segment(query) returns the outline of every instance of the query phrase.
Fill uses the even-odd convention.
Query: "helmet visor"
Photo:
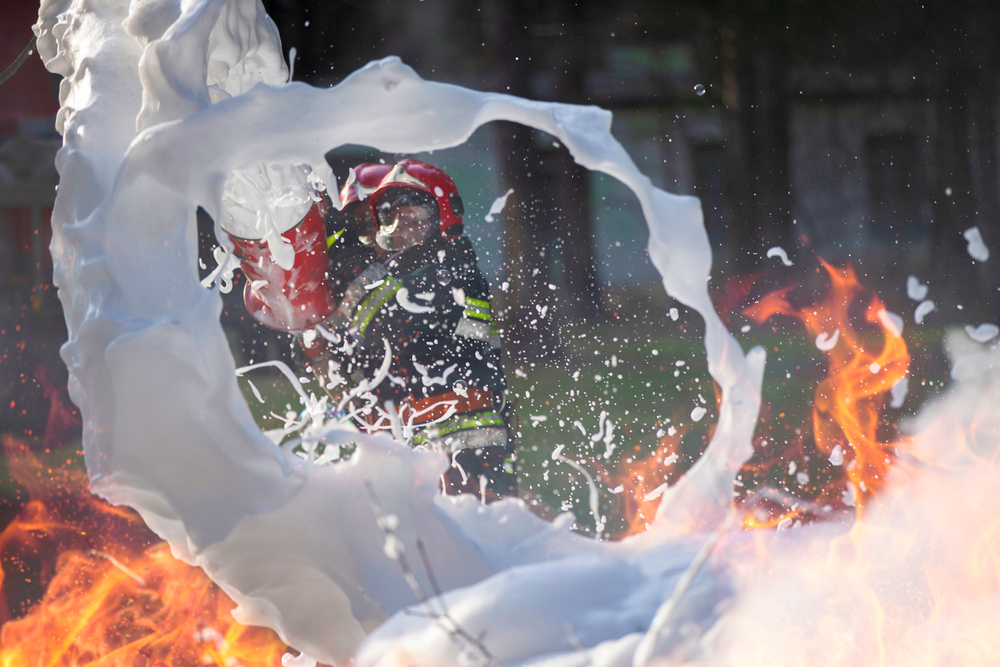
[[[422,243],[429,238],[440,223],[437,203],[433,196],[426,192],[418,189],[405,187],[392,187],[377,196],[374,202],[374,206],[379,227],[376,237],[377,244],[388,251],[399,251]]]

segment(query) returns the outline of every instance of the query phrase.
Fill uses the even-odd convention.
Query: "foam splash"
[[[926,297],[928,290],[928,285],[920,283],[918,277],[911,275],[907,279],[907,295],[911,300],[918,301],[922,301]]]
[[[963,236],[967,242],[967,251],[970,257],[976,261],[981,262],[986,262],[989,258],[990,253],[988,248],[985,244],[978,226],[974,226],[967,229],[963,232]]]
[[[987,343],[997,337],[1000,333],[1000,329],[995,324],[989,323],[984,323],[974,327],[971,325],[966,325],[965,330],[970,339],[978,343]]]
[[[881,324],[894,336],[898,338],[902,335],[904,324],[903,319],[898,315],[886,310],[881,310],[876,314]]]
[[[494,221],[494,216],[502,212],[506,205],[508,198],[513,194],[514,190],[512,188],[507,190],[504,194],[496,198],[493,203],[492,203],[488,212],[484,217],[485,221],[490,222]]]
[[[890,393],[891,397],[890,407],[894,408],[901,408],[909,391],[909,377],[903,377],[892,385]]]
[[[914,322],[919,325],[923,324],[923,322],[927,315],[936,310],[936,306],[932,300],[924,300],[919,303],[914,312]]]
[[[912,453],[933,470],[919,475],[904,466],[892,472],[888,492],[867,508],[865,522],[846,535],[815,541],[812,549],[782,549],[780,535],[766,537],[772,557],[780,556],[780,568],[771,557],[744,560],[745,569],[736,578],[745,583],[727,615],[717,643],[691,663],[701,665],[765,665],[783,667],[802,665],[991,665],[1000,653],[1000,641],[993,629],[1000,620],[1000,591],[993,562],[998,546],[996,532],[1000,515],[1000,485],[989,459],[999,444],[996,406],[1000,397],[1000,359],[995,349],[975,357],[980,373],[960,384],[925,410],[912,427],[920,433],[911,440]],[[791,536],[801,541],[801,529]]]
[[[818,334],[815,340],[815,346],[821,351],[828,351],[833,349],[839,339],[840,329],[838,328],[834,330],[833,334],[827,334],[825,331]]]
[[[221,227],[236,237],[247,239],[266,239],[271,252],[279,266],[286,270],[290,270],[294,261],[294,248],[280,235],[296,225],[312,205],[314,188],[310,180],[311,170],[304,165],[291,165],[274,163],[247,170],[235,170],[228,179],[224,187]]]
[[[273,26],[255,1],[49,0],[41,6],[37,45],[49,69],[64,75],[58,126],[65,143],[56,160],[62,179],[53,217],[52,255],[70,337],[63,350],[73,398],[85,416],[85,452],[92,489],[106,498],[135,507],[178,557],[203,567],[238,604],[238,621],[272,626],[300,652],[286,664],[473,664],[494,659],[513,664],[624,666],[656,661],[710,665],[993,664],[999,651],[1000,595],[995,566],[1000,495],[990,461],[1000,434],[1000,354],[958,333],[948,347],[970,346],[952,367],[959,386],[917,420],[913,451],[932,472],[894,475],[889,494],[866,508],[872,520],[839,539],[828,526],[798,527],[789,519],[752,543],[725,530],[735,471],[749,454],[764,361],[763,350],[745,356],[711,309],[706,287],[711,257],[697,201],[654,189],[608,132],[611,116],[600,109],[539,103],[425,82],[394,58],[372,63],[330,91],[289,83]],[[276,446],[256,427],[235,381],[236,369],[218,321],[222,299],[198,283],[195,206],[222,220],[227,179],[263,165],[310,165],[309,182],[335,188],[321,152],[346,143],[364,144],[392,153],[459,145],[481,124],[500,118],[550,132],[584,165],[613,175],[635,191],[650,227],[650,254],[670,295],[704,317],[709,370],[722,389],[718,426],[706,454],[675,486],[659,489],[661,504],[649,531],[615,544],[583,539],[568,531],[572,514],[546,524],[514,500],[483,507],[473,497],[445,498],[436,492],[443,456],[412,451],[389,440],[334,429],[312,435],[331,445],[361,441],[357,455],[344,465],[318,467]],[[444,595],[437,595],[422,560],[425,553]],[[893,404],[905,398],[905,383],[893,388]],[[372,512],[372,495],[383,509],[378,521]],[[409,582],[399,565],[412,562]]]
[[[695,557],[705,538],[689,537],[719,528],[729,510],[733,476],[752,451],[750,440],[759,408],[764,352],[755,348],[747,357],[713,310],[706,286],[712,259],[698,201],[655,189],[610,134],[611,115],[597,108],[535,102],[424,81],[395,57],[372,63],[329,91],[289,83],[274,26],[255,0],[150,1],[94,0],[85,9],[63,0],[45,0],[36,29],[40,53],[49,69],[64,76],[58,127],[65,140],[56,162],[62,179],[53,217],[54,272],[70,335],[62,353],[70,371],[70,390],[85,419],[84,449],[92,490],[110,501],[133,506],[181,559],[200,566],[240,605],[233,614],[242,622],[270,626],[303,654],[293,660],[345,664],[365,641],[358,665],[389,660],[413,632],[435,632],[435,621],[399,613],[417,602],[411,583],[432,592],[428,569],[415,569],[409,579],[383,551],[387,538],[371,513],[369,490],[398,522],[393,541],[396,556],[426,551],[441,590],[470,632],[478,631],[474,610],[513,659],[617,642],[634,647]],[[256,426],[236,383],[236,369],[220,325],[221,298],[198,282],[195,207],[241,231],[274,237],[302,206],[302,168],[279,165],[309,165],[305,181],[336,189],[323,153],[350,142],[393,153],[445,148],[463,143],[479,125],[495,120],[515,121],[554,135],[581,165],[615,176],[635,192],[650,228],[649,252],[669,294],[704,317],[709,370],[721,388],[718,425],[707,453],[678,484],[662,492],[660,510],[647,533],[613,545],[570,534],[567,522],[544,523],[515,500],[482,508],[474,498],[442,498],[436,488],[446,460],[438,454],[415,452],[392,441],[334,429],[322,435],[329,445],[360,441],[359,453],[345,466],[317,466],[275,446]],[[727,594],[726,577],[694,572],[675,618],[711,627],[717,601]],[[451,640],[420,655],[457,663],[461,647]],[[518,620],[532,624],[515,642],[502,642],[505,624],[516,630]],[[654,644],[663,652],[676,645],[676,635],[659,629]],[[615,586],[579,587],[580,578],[613,582]],[[545,601],[530,618],[522,610]]]
[[[788,267],[793,265],[793,262],[788,258],[787,253],[782,247],[776,246],[768,249],[766,254],[767,258],[778,257],[784,266]]]

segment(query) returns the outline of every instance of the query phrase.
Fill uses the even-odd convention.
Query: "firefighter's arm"
[[[362,287],[381,278],[387,273],[380,263],[374,249],[360,241],[356,228],[347,218],[341,215],[331,215],[327,222],[327,232],[326,247],[330,265],[328,277],[332,293],[342,302],[353,286]],[[348,301],[348,308],[355,305]]]
[[[348,218],[337,211],[330,211],[326,221],[325,249],[329,262],[326,278],[327,289],[337,305],[331,315],[317,326],[298,334],[298,345],[304,356],[305,365],[310,366],[320,375],[337,383],[337,378],[348,378],[352,376],[352,368],[358,365],[355,359],[357,345],[350,327],[351,317],[361,301],[367,296],[372,287],[385,279],[387,272],[374,251],[360,241],[357,231]]]
[[[496,324],[493,319],[491,305],[489,300],[472,296],[462,295],[460,305],[462,309],[461,317],[455,329],[455,335],[477,341],[489,343],[491,347],[499,349],[500,345],[499,333]]]
[[[360,301],[350,320],[354,329],[362,338],[387,327],[393,338],[402,336],[408,339],[435,338],[454,335],[457,339],[476,341],[499,347],[499,336],[493,321],[488,292],[478,286],[459,281],[448,281],[443,284],[439,279],[437,265],[431,265],[411,274],[395,277],[387,275],[375,284],[368,284],[368,294]]]
[[[488,344],[494,351],[499,351],[500,345],[499,333],[491,305],[489,285],[477,266],[472,265],[462,272],[461,288],[452,288],[452,295],[456,309],[460,311],[460,316],[454,329],[455,337],[477,341]]]

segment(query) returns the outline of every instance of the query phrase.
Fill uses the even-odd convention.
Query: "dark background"
[[[765,250],[780,244],[797,264],[786,275],[812,276],[816,254],[837,263],[853,262],[866,284],[909,320],[915,304],[905,296],[905,279],[911,272],[932,285],[937,325],[996,320],[1000,259],[976,265],[967,255],[962,231],[977,224],[989,248],[1000,251],[1000,177],[997,170],[997,6],[989,1],[873,2],[859,0],[563,2],[522,0],[316,1],[268,0],[264,4],[279,28],[285,50],[296,48],[295,79],[329,87],[372,59],[396,54],[425,78],[545,100],[598,105],[615,112],[615,131],[644,171],[662,188],[700,196],[716,256],[712,286],[725,310],[751,281],[775,269]],[[506,123],[488,128],[499,187],[516,189],[502,219],[500,263],[511,287],[497,297],[509,357],[528,360],[562,354],[558,330],[567,322],[625,319],[671,305],[648,270],[622,277],[620,264],[647,265],[644,228],[633,203],[602,179],[576,166],[564,151],[533,131]],[[57,352],[67,333],[51,282],[47,221],[57,179],[51,160],[60,142],[53,129],[56,83],[34,55],[0,90],[0,430],[54,444],[76,436],[80,419],[65,395],[66,373]],[[246,358],[280,354],[280,341],[255,326],[240,308],[239,284],[227,301],[226,324]],[[0,35],[0,66],[6,66],[29,40],[36,4],[25,0],[7,0]],[[533,317],[540,305],[550,306],[544,318]],[[211,245],[210,225],[204,220],[207,250]]]
[[[684,144],[680,177],[656,183],[672,191],[699,194],[716,251],[719,274],[760,271],[762,250],[782,245],[793,259],[814,250],[831,259],[853,259],[879,276],[922,271],[933,276],[938,308],[951,314],[949,299],[995,307],[1000,278],[995,261],[977,267],[968,259],[961,231],[978,224],[988,247],[997,247],[1000,189],[997,168],[997,4],[989,2],[747,1],[548,2],[525,0],[386,2],[296,2],[276,0],[264,3],[277,24],[286,48],[296,47],[295,78],[320,86],[329,86],[372,59],[397,54],[423,77],[546,100],[600,105],[622,118],[679,119],[689,124],[654,124],[625,144],[628,149],[645,140]],[[593,268],[603,260],[592,244],[587,175],[558,151],[544,154],[530,144],[533,132],[503,125],[494,128],[505,183],[514,186],[521,214],[507,217],[508,270],[524,250],[524,269],[561,264],[562,316],[589,316],[599,312]],[[519,280],[525,293],[508,295],[513,301],[528,300],[545,278]],[[555,239],[557,251],[535,259]],[[544,177],[524,178],[533,169]]]

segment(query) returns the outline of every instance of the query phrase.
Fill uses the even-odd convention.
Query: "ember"
[[[26,488],[29,498],[21,512],[0,535],[0,558],[3,564],[3,601],[11,601],[10,587],[19,583],[11,571],[17,569],[28,578],[36,571],[46,588],[42,599],[30,601],[23,617],[5,622],[0,633],[0,665],[83,665],[90,664],[188,666],[198,664],[225,667],[277,666],[286,647],[271,630],[246,627],[235,622],[230,614],[235,605],[204,573],[173,558],[166,543],[159,540],[132,510],[111,506],[87,492],[86,474],[78,467],[46,468],[25,444],[7,438],[4,448],[13,480]]]

